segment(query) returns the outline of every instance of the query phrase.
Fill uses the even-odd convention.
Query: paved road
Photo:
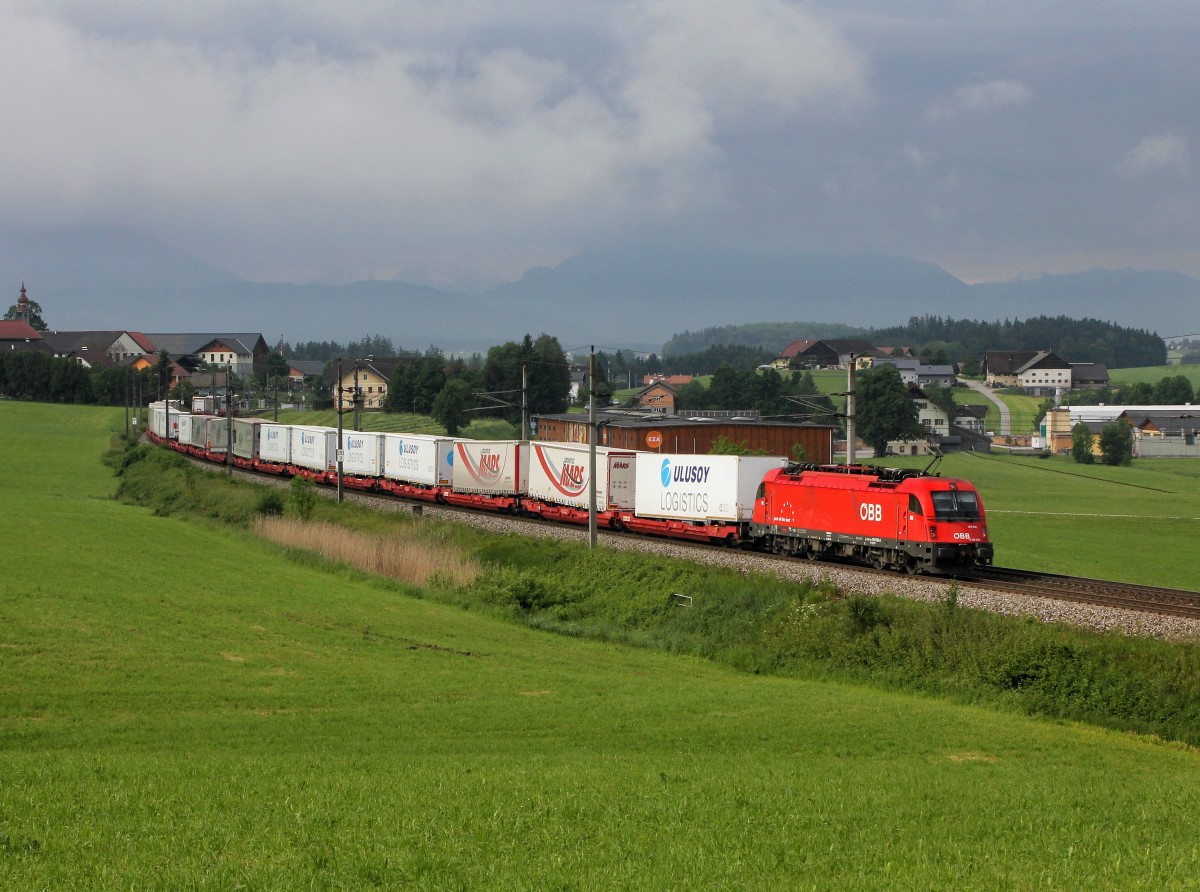
[[[984,396],[997,406],[1000,416],[1000,429],[998,433],[1005,436],[1011,435],[1011,414],[1006,404],[993,393],[991,388],[980,382],[958,378],[969,387]]]

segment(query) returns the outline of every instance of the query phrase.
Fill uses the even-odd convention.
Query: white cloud
[[[972,113],[985,112],[1000,108],[1025,105],[1031,99],[1031,92],[1025,84],[1016,79],[997,79],[989,81],[969,84],[956,90],[947,102],[929,109],[928,116],[935,120],[961,113]]]
[[[1164,133],[1146,137],[1130,150],[1117,166],[1119,172],[1127,177],[1138,178],[1165,171],[1187,174],[1189,170],[1189,158],[1188,143],[1185,137],[1172,133]]]

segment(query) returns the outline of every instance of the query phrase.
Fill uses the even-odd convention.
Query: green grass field
[[[237,529],[155,513],[112,500],[116,480],[98,461],[120,411],[0,403],[3,564],[0,585],[0,886],[6,889],[213,888],[638,889],[1193,889],[1200,862],[1191,816],[1200,804],[1200,753],[1154,740],[844,684],[739,674],[705,662],[541,633],[437,603],[362,575],[296,560]]]
[[[1194,389],[1200,386],[1200,365],[1169,364],[1165,366],[1121,369],[1113,369],[1109,370],[1110,380],[1113,385],[1141,383],[1157,384],[1162,379],[1181,375],[1189,379]]]

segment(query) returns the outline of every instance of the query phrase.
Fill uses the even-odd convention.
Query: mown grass
[[[1142,738],[838,682],[732,672],[714,662],[546,634],[416,597],[344,568],[296,560],[233,525],[114,502],[111,473],[94,461],[116,416],[110,411],[0,404],[4,541],[23,548],[6,552],[0,582],[0,882],[4,888],[576,888],[879,889],[1188,888],[1200,863],[1189,816],[1200,803],[1198,753]],[[630,582],[661,615],[680,615],[660,586],[718,591],[707,570],[687,578],[649,561]],[[561,558],[557,552],[524,552],[518,542],[488,540],[485,557],[511,574]],[[596,559],[596,576],[626,585],[621,568]],[[761,619],[728,605],[746,638]],[[692,629],[726,622],[697,605]],[[628,627],[632,611],[614,602],[604,609]]]

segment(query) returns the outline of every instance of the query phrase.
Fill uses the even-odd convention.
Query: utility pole
[[[130,404],[131,400],[132,380],[128,374],[125,378],[124,396],[125,408],[125,432],[126,440],[129,440],[130,428]]]
[[[847,449],[846,462],[847,466],[855,464],[856,460],[855,442],[856,438],[855,423],[855,362],[854,355],[850,353],[850,360],[848,368],[847,403],[846,418],[847,440]]]
[[[337,367],[337,382],[335,391],[338,422],[336,450],[337,468],[337,499],[339,503],[343,502],[343,452],[342,448],[343,436],[343,398],[342,375],[342,358],[339,356]]]
[[[227,476],[232,476],[233,462],[233,399],[232,376],[232,360],[227,366],[226,403],[227,429],[227,445],[226,460]]]
[[[356,357],[354,368],[354,388],[352,393],[354,417],[354,430],[361,430],[361,403],[360,390],[358,381],[359,361]]]
[[[164,403],[165,417],[164,415],[166,446],[171,449],[170,436],[171,432],[170,419],[170,398],[169,394],[170,388],[170,372],[168,366],[167,375],[167,379],[164,385],[165,394]]]
[[[597,490],[596,486],[597,458],[596,393],[595,379],[596,373],[596,360],[594,344],[590,351],[588,380],[589,388],[589,504],[588,525],[589,547],[593,549],[597,546]]]
[[[521,416],[521,440],[529,440],[530,424],[528,398],[528,363],[522,364],[522,393]]]

